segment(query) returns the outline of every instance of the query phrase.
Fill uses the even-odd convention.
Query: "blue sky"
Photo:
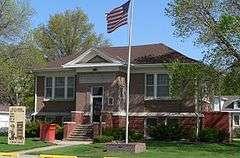
[[[165,9],[169,0],[152,0],[148,1],[144,0],[135,0],[135,4],[133,26],[133,44],[135,45],[157,43],[163,43],[177,50],[190,57],[197,59],[201,59],[203,55],[200,46],[194,46],[194,39],[185,39],[184,41],[180,38],[173,36],[174,28],[171,24],[171,19],[165,15]],[[95,24],[95,31],[98,33],[104,34],[106,38],[110,40],[113,46],[120,46],[128,44],[128,37],[127,26],[122,27],[116,31],[110,34],[107,34],[106,29],[105,13],[118,6],[126,2],[128,0],[30,0],[31,5],[36,13],[33,18],[32,23],[33,27],[35,27],[42,23],[46,24],[50,16],[56,13],[63,12],[67,9],[74,9],[78,7],[82,9],[88,16],[91,23]]]

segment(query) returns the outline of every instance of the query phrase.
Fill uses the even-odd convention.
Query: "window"
[[[240,124],[240,115],[233,115],[233,122],[234,126],[239,126]]]
[[[103,87],[93,87],[92,91],[92,95],[95,96],[102,96],[103,94]]]
[[[169,75],[167,74],[146,74],[145,88],[146,98],[152,98],[150,99],[156,98],[154,99],[161,98],[168,98],[169,96]]]
[[[75,90],[75,78],[73,77],[46,77],[45,80],[45,98],[48,99],[72,99],[74,98]]]
[[[235,104],[234,109],[240,109],[240,101],[236,101],[235,103],[234,101],[234,106]]]
[[[158,74],[157,77],[157,97],[168,97],[169,95],[169,76],[166,74]]]
[[[75,86],[75,81],[74,77],[68,77],[67,84],[67,98],[74,98]]]
[[[46,80],[46,88],[45,97],[48,98],[52,98],[52,90],[53,86],[52,81],[53,83],[53,78],[51,77],[47,77]]]
[[[65,93],[65,77],[56,77],[55,80],[55,98],[58,99],[64,99],[65,95],[64,97]]]
[[[113,97],[109,97],[108,100],[108,105],[114,105],[114,101]]]
[[[146,96],[149,97],[154,97],[154,75],[152,74],[147,74],[146,77]]]

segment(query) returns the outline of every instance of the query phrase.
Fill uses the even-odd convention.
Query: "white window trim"
[[[236,127],[240,127],[240,114],[233,114],[233,126]],[[238,116],[239,118],[239,125],[236,125],[234,120],[234,116]]]
[[[68,98],[67,95],[67,91],[68,87],[67,85],[68,77],[74,77],[75,79],[75,76],[45,76],[44,85],[44,101],[64,101],[68,100],[71,101],[75,99],[75,97],[71,98]],[[63,77],[65,78],[64,89],[64,98],[55,98],[55,78],[58,77]],[[46,98],[46,78],[50,78],[51,77],[52,79],[52,97],[48,98],[47,96]],[[76,86],[74,83],[74,88],[75,90]]]
[[[169,75],[169,79],[170,77],[170,75],[166,73],[145,73],[145,80],[144,85],[145,83],[144,89],[145,87],[144,92],[144,100],[170,100],[173,98],[171,98],[169,93],[169,96],[165,97],[157,97],[157,75]],[[154,96],[152,97],[147,97],[147,75],[154,75]]]

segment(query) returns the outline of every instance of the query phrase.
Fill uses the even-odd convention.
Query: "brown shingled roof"
[[[132,63],[141,64],[146,64],[165,63],[169,63],[175,60],[178,60],[185,63],[189,63],[196,62],[196,60],[190,58],[167,46],[163,44],[158,44],[145,45],[133,46],[132,49],[132,54],[131,59]],[[128,47],[126,46],[122,47],[106,47],[98,48],[102,51],[107,53],[111,56],[117,59],[119,59],[119,58],[124,60],[127,61],[128,57]]]
[[[161,43],[159,44],[141,45],[132,47],[132,63],[139,64],[145,64],[166,63],[170,63],[170,62],[178,60],[185,63],[189,63],[198,62],[195,60],[190,58],[171,48]],[[122,60],[127,61],[128,55],[128,46],[124,46],[122,47],[101,47],[97,48],[97,49],[118,60]],[[72,55],[64,57],[61,59],[51,62],[45,67],[43,68],[61,68],[62,65],[67,63],[73,60],[78,57],[82,53],[77,53]]]

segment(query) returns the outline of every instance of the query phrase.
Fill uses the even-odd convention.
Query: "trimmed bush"
[[[141,133],[134,131],[130,131],[129,134],[129,141],[131,142],[135,142],[142,141],[144,139],[144,135]]]
[[[206,129],[202,129],[199,133],[199,140],[203,142],[211,142],[209,143],[222,142],[227,141],[229,137],[229,134],[223,131],[217,130],[219,129],[211,128],[204,128]]]
[[[111,136],[115,139],[113,140],[121,140],[119,141],[124,140],[125,140],[125,132],[124,128],[109,128],[111,129],[106,129],[103,131],[103,135],[107,136]]]
[[[167,141],[175,140],[179,140],[183,138],[183,129],[178,123],[174,123],[172,124],[164,125],[160,125],[153,127],[152,126],[149,130],[149,135],[152,139],[157,140],[169,140]]]
[[[106,136],[110,136],[114,138],[114,140],[122,141],[125,140],[125,134],[126,136],[125,129],[123,128],[114,128],[110,129],[107,129],[103,131],[103,135]],[[135,142],[140,141],[144,139],[144,135],[141,133],[137,132],[133,130],[132,130],[130,131],[129,132],[129,141],[131,142]]]
[[[34,138],[39,137],[40,127],[39,122],[33,121],[31,122],[27,122],[26,125],[25,133],[27,138]]]
[[[103,143],[112,142],[114,139],[115,138],[111,136],[101,135],[103,136],[99,136],[95,138],[94,138],[93,142],[96,143]]]

